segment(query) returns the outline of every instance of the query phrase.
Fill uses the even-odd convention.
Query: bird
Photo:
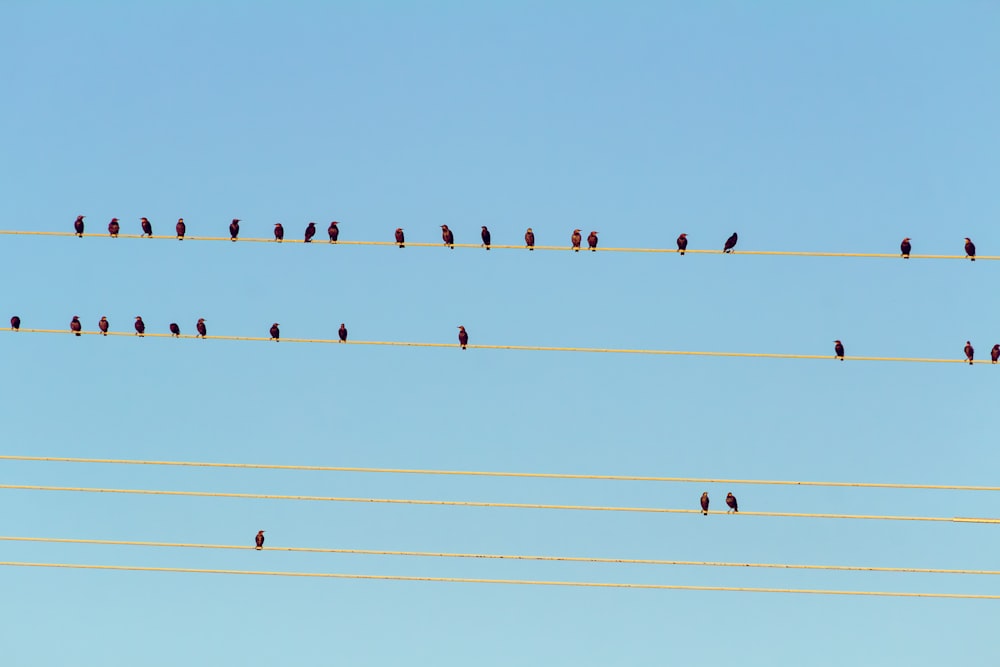
[[[255,546],[256,550],[262,550],[265,541],[264,530],[260,530],[255,537]]]
[[[312,238],[315,236],[316,232],[315,222],[310,222],[306,228],[305,233],[304,242],[307,243],[311,242]]]
[[[145,330],[145,325],[141,317],[142,316],[136,316],[134,326],[137,336],[143,337]]]
[[[965,239],[965,251],[967,256],[971,261],[975,261],[976,249],[974,244],[967,236]]]
[[[909,237],[905,237],[901,242],[900,247],[901,254],[904,259],[908,259],[912,248]]]
[[[579,229],[575,229],[572,234],[571,239],[572,247],[575,252],[579,252],[580,247],[582,239]]]
[[[278,323],[274,323],[270,328],[269,333],[272,341],[278,342],[280,338],[280,332]]]
[[[102,334],[102,335],[106,336],[109,329],[109,323],[106,316],[102,316],[98,324],[98,327]]]
[[[704,492],[701,497],[700,502],[701,507],[703,515],[708,515],[709,503],[710,503],[709,499],[708,492]]]
[[[525,243],[529,251],[533,251],[535,243],[535,236],[533,230],[529,227],[526,231],[524,237]]]
[[[21,323],[20,317],[16,316],[11,316],[10,321],[11,329],[15,331],[19,330]]]
[[[144,236],[152,237],[152,227],[150,222],[145,216],[140,219],[141,228]]]
[[[735,232],[725,241],[723,253],[732,253],[737,243],[738,239],[738,234]]]
[[[341,343],[346,343],[348,336],[348,331],[344,323],[341,323],[338,332],[339,339]]]
[[[468,340],[469,338],[464,326],[458,326],[459,332],[458,337],[461,347],[463,350],[467,349]]]
[[[454,236],[453,231],[449,229],[447,225],[441,225],[443,243],[447,245],[452,249],[454,249]]]
[[[108,225],[108,230],[111,237],[116,238],[120,231],[120,226],[118,218],[112,218]]]
[[[281,242],[284,236],[284,232],[282,224],[280,223],[275,223],[274,232],[274,237],[277,242]]]
[[[169,329],[173,337],[180,337],[180,329],[177,323],[172,323],[169,325]]]
[[[844,346],[840,340],[835,340],[835,355],[839,360],[843,361],[844,357]]]
[[[727,494],[726,501],[727,506],[735,513],[739,512],[738,511],[738,504],[736,498],[731,492]]]
[[[997,364],[1000,359],[1000,344],[995,344],[991,351],[991,360],[993,364]]]
[[[229,226],[229,230],[231,238],[233,242],[237,241],[240,229],[239,225],[240,219],[236,219],[234,218]]]
[[[481,238],[484,245],[487,251],[490,250],[491,240],[491,234],[486,225],[481,226]]]
[[[970,365],[973,365],[974,355],[974,349],[970,341],[967,341],[964,347],[964,352],[967,360]]]
[[[76,337],[81,335],[82,326],[79,320],[79,316],[74,315],[71,321],[70,326],[71,331],[75,333]]]
[[[82,238],[84,231],[85,226],[84,221],[85,216],[79,215],[74,222],[74,226],[75,232],[78,237]]]
[[[183,218],[179,218],[175,226],[176,234],[178,240],[183,240],[186,232],[186,226]]]
[[[207,328],[205,324],[205,318],[199,318],[196,324],[196,329],[199,335],[204,339],[207,334]]]
[[[687,248],[688,242],[686,233],[682,233],[677,237],[676,242],[679,254],[684,255]]]
[[[397,228],[395,231],[395,240],[399,248],[405,248],[405,237],[403,228]]]
[[[598,244],[598,232],[592,230],[588,237],[588,245],[591,251],[597,252],[596,251]]]
[[[328,227],[328,235],[330,243],[337,243],[339,236],[339,223],[336,221],[332,221]]]

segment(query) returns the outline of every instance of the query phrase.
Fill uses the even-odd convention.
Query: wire
[[[596,582],[527,580],[389,575],[246,570],[162,567],[32,562],[0,561],[0,566],[132,571],[213,574],[269,576],[369,580],[415,581],[443,583],[468,583],[603,588],[734,592],[785,593],[827,595],[847,595],[881,597],[976,599],[998,600],[1000,595],[944,593],[900,592],[776,588],[679,585]]]
[[[270,551],[389,556],[502,560],[629,564],[752,568],[882,572],[903,573],[981,575],[1000,575],[999,570],[984,570],[861,566],[763,563],[696,561],[649,559],[496,554],[357,549],[301,547],[279,547],[265,547]],[[208,549],[215,550],[255,550],[256,546],[139,541],[9,536],[0,536],[0,541],[74,544]]]
[[[0,484],[0,489],[150,495],[252,499],[285,500],[384,504],[532,509],[652,513],[679,514],[697,514],[703,511],[699,509],[575,505],[441,500],[343,497],[242,493],[103,488]],[[739,512],[740,516],[882,520],[1000,524],[1000,519],[972,517],[933,517],[890,515],[875,515],[747,511]],[[718,509],[711,514],[727,514]]]
[[[810,360],[836,360],[836,356],[803,354],[696,351],[575,347],[468,344],[468,349],[558,352],[570,352],[678,356],[727,357]],[[336,344],[434,348],[458,348],[458,343],[438,343],[395,341],[350,341],[342,342],[336,339],[281,338],[281,343]],[[847,360],[860,361],[880,361],[897,362],[966,364],[971,363],[964,359],[925,358],[870,356],[849,356]],[[225,336],[213,335],[205,338],[213,340],[275,342],[268,337]],[[5,328],[1,330],[13,333],[76,334],[68,329],[32,329],[20,328],[17,333]],[[186,334],[177,336],[167,333],[154,333],[146,332],[143,337],[154,338],[177,338],[194,339],[200,336]],[[134,332],[108,332],[108,336],[138,337]],[[100,331],[80,331],[84,335],[101,335]],[[975,360],[976,364],[991,364],[990,360]]]
[[[734,250],[732,254],[770,256],[831,257],[882,258],[901,259],[900,253],[860,253],[838,252],[799,251]],[[397,243],[393,241],[340,240],[332,242],[316,239],[310,244],[321,245],[345,245],[397,247]],[[595,252],[655,253],[678,254],[678,250],[671,248],[648,248],[598,247]],[[452,248],[484,250],[484,245],[472,243],[461,243],[449,244],[405,241],[406,247]],[[14,235],[68,237],[78,236],[75,232],[30,231],[18,230],[0,230],[0,235]],[[968,260],[967,255],[910,254],[910,259],[935,259]],[[176,240],[176,235],[160,235],[149,237],[132,234],[118,234],[119,239],[132,239],[151,238],[161,240]],[[230,237],[186,236],[183,241],[206,241],[233,242]],[[570,251],[575,249],[567,245],[554,246],[548,245],[534,245],[534,250],[555,251]],[[238,243],[279,243],[271,238],[239,237]],[[722,250],[687,248],[685,254],[724,254]],[[490,249],[528,250],[526,245],[491,244]],[[82,237],[111,238],[108,233],[84,233]],[[1000,256],[977,255],[976,260],[999,260]],[[281,243],[305,243],[302,239],[285,238]],[[580,248],[580,252],[587,252],[590,248]]]
[[[0,460],[40,462],[56,462],[191,467],[288,470],[332,472],[466,476],[624,481],[751,485],[770,485],[828,487],[877,488],[932,490],[1000,491],[1000,486],[944,485],[892,483],[840,482],[773,480],[617,475],[513,472],[445,470],[301,465],[143,460],[11,455],[0,455]]]

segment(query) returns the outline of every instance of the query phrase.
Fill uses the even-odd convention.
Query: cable
[[[592,511],[682,514],[701,514],[700,509],[572,505],[439,500],[342,497],[215,492],[75,487],[0,484],[0,489],[15,490],[29,490],[174,496],[313,501],[359,503],[445,506]],[[797,518],[815,518],[944,522],[1000,524],[1000,519],[972,517],[931,517],[892,515],[869,515],[847,514],[746,511],[738,514],[742,516]],[[723,511],[715,510],[710,514],[727,514]]]
[[[287,470],[333,472],[434,475],[592,480],[660,482],[711,484],[804,486],[817,487],[883,488],[900,489],[980,491],[1000,491],[1000,486],[946,485],[889,483],[802,481],[650,476],[552,473],[480,471],[329,466],[177,461],[28,456],[20,455],[0,455],[0,460],[39,462],[56,462],[190,467]]]
[[[797,564],[727,562],[587,557],[524,555],[383,550],[303,547],[278,547],[265,547],[267,551],[415,557],[478,559],[483,560],[504,560],[628,564],[784,569],[940,574],[985,575],[1000,575],[998,570],[949,569]],[[24,537],[20,536],[0,536],[0,541],[154,547],[207,549],[218,550],[256,550],[252,545],[225,545],[211,544],[65,538]]]
[[[830,595],[843,595],[889,597],[973,599],[998,600],[1000,595],[945,593],[869,591],[743,587],[621,583],[599,582],[526,580],[444,577],[302,572],[163,567],[84,564],[0,561],[0,566],[79,569],[214,574],[269,576],[369,580],[415,581],[442,583],[465,583],[608,588],[733,592],[784,593]]]
[[[811,360],[837,360],[833,354],[821,355],[803,354],[662,350],[607,348],[468,344],[469,349],[557,352],[570,352],[678,356],[726,357]],[[458,343],[438,343],[395,341],[350,341],[344,342],[334,339],[281,338],[281,343],[333,344],[437,348],[457,348]],[[859,361],[882,361],[895,362],[969,364],[966,359],[919,358],[872,356],[849,356],[846,360]],[[205,338],[211,340],[274,342],[270,337],[225,336],[213,335]],[[28,333],[61,334],[71,335],[75,333],[67,329],[30,329],[22,328],[14,332],[9,329],[0,329],[9,333]],[[194,339],[200,336],[186,334],[177,336],[167,333],[155,333],[145,332],[144,338],[174,338]],[[108,332],[108,336],[138,337],[134,332]],[[84,335],[101,335],[100,331],[80,331]],[[981,359],[973,362],[977,364],[991,364],[990,360]]]
[[[732,254],[770,256],[831,257],[875,258],[901,259],[900,253],[860,253],[838,252],[799,251],[735,250]],[[397,243],[393,241],[340,240],[331,243],[317,238],[310,243],[316,245],[344,245],[397,247]],[[648,248],[598,247],[595,252],[654,253],[679,254],[675,248]],[[68,237],[78,236],[73,232],[29,231],[17,230],[0,230],[0,235],[14,235]],[[932,259],[969,260],[965,255],[910,254],[910,259]],[[149,237],[132,234],[119,234],[118,239],[132,239],[151,238],[161,240],[176,240],[176,235],[160,235]],[[441,242],[414,242],[407,240],[404,245],[411,247],[446,248],[451,247]],[[230,237],[186,236],[183,241],[206,241],[233,242]],[[567,245],[534,245],[534,250],[555,251],[570,251],[575,249]],[[236,243],[280,243],[270,238],[240,237]],[[722,250],[687,248],[685,254],[724,254]],[[490,249],[528,250],[526,245],[491,244]],[[456,248],[482,250],[484,246],[474,243],[456,243],[450,245]],[[108,233],[84,233],[83,237],[105,238],[113,240]],[[977,260],[999,260],[1000,256],[976,255]],[[285,238],[281,243],[305,243],[302,239]],[[580,252],[587,252],[590,248],[581,248]]]

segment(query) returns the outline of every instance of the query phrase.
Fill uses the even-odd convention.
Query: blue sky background
[[[501,3],[20,3],[0,7],[3,81],[0,218],[7,229],[67,231],[78,213],[98,232],[115,216],[134,234],[143,215],[163,234],[184,216],[190,235],[222,236],[231,217],[242,217],[244,236],[267,236],[278,220],[297,239],[308,221],[342,220],[341,239],[388,240],[399,225],[412,241],[437,242],[441,223],[470,243],[487,224],[496,243],[518,243],[530,225],[540,244],[567,244],[573,227],[599,230],[604,247],[668,247],[684,231],[695,248],[717,248],[735,230],[744,249],[892,252],[910,235],[915,253],[960,254],[967,235],[984,255],[998,254],[1000,8],[993,3]],[[995,368],[982,366],[603,355],[28,335],[1,334],[3,454],[550,472],[996,485]],[[262,336],[276,320],[287,337],[332,338],[343,321],[354,339],[453,342],[462,323],[475,343],[828,354],[839,337],[850,354],[959,358],[968,338],[982,359],[999,339],[994,262],[605,254],[9,237],[0,240],[0,316],[20,315],[26,328],[64,328],[75,313],[90,330],[103,314],[121,331],[141,314],[152,332],[206,318],[210,334]],[[500,586],[0,568],[0,618],[9,664],[269,664],[601,665],[692,661],[749,664],[957,664],[996,658],[995,602]],[[5,535],[248,544],[262,527],[272,545],[620,557],[996,569],[997,530],[975,525],[342,504],[3,491]],[[717,509],[731,490],[746,510],[965,516],[994,516],[990,494],[157,468],[2,462],[0,483],[693,508],[704,489]],[[442,576],[1000,594],[992,577],[483,561],[4,543],[1,560]]]

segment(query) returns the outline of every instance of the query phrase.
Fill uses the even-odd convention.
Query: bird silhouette
[[[171,323],[169,326],[169,330],[173,337],[180,337],[180,329],[178,323]]]
[[[76,235],[80,238],[82,238],[84,231],[85,227],[84,220],[85,216],[79,215],[74,222],[74,228]]]
[[[108,225],[108,230],[111,237],[116,238],[120,231],[120,226],[118,218],[112,218]]]
[[[732,253],[737,243],[738,239],[738,234],[735,232],[725,241],[723,253]]]
[[[738,504],[736,498],[731,492],[727,494],[726,503],[733,513],[738,512]]]
[[[347,342],[348,335],[348,331],[344,323],[341,323],[338,331],[339,341],[343,343]]]
[[[991,362],[996,365],[1000,359],[1000,344],[995,344],[991,351]]]
[[[79,316],[74,315],[71,321],[70,326],[71,331],[75,333],[76,337],[81,335],[82,326],[79,320]]]
[[[901,254],[904,259],[908,259],[912,248],[909,237],[905,237],[901,242],[900,247]]]
[[[395,240],[399,248],[405,248],[405,237],[403,228],[397,228],[395,231]]]
[[[486,250],[490,250],[491,240],[491,234],[486,225],[481,226],[481,238]]]
[[[109,329],[109,323],[106,316],[102,316],[98,324],[98,327],[102,334],[102,335],[106,336]]]
[[[304,242],[309,244],[316,233],[315,222],[310,222],[307,227],[305,231]]]
[[[137,336],[144,337],[145,328],[145,324],[140,316],[136,316],[134,326]]]
[[[447,245],[452,249],[454,249],[454,236],[453,231],[449,229],[447,225],[441,225],[443,243]]]
[[[590,250],[595,252],[598,245],[598,231],[591,231],[587,239]]]
[[[204,318],[199,318],[196,324],[196,328],[198,335],[204,339],[207,334],[207,329]]]
[[[973,365],[974,355],[974,349],[970,341],[967,341],[964,347],[964,352],[967,360],[970,365]]]
[[[255,546],[256,550],[262,550],[265,540],[264,534],[265,530],[259,530],[255,538]]]
[[[458,337],[461,347],[464,351],[467,348],[469,337],[464,326],[458,326],[459,332]]]
[[[839,360],[843,361],[844,357],[844,346],[840,340],[835,340],[835,355]]]
[[[229,226],[229,230],[231,238],[231,241],[235,242],[238,238],[240,230],[240,226],[239,225],[240,219],[233,218]]]
[[[704,492],[700,499],[700,503],[703,515],[708,515],[709,503],[710,503],[709,498],[708,492]]]
[[[150,222],[145,216],[140,219],[141,228],[144,236],[152,237],[152,227]]]
[[[19,330],[21,323],[20,317],[16,316],[11,316],[10,321],[11,329],[15,331]]]
[[[574,229],[574,230],[571,236],[571,245],[575,252],[579,252],[582,239],[580,229]]]
[[[280,332],[278,323],[273,323],[269,330],[271,340],[278,342],[280,338]]]
[[[186,232],[186,225],[183,218],[179,218],[175,226],[176,235],[178,240],[183,240]]]
[[[284,237],[284,230],[282,225],[279,221],[279,223],[275,223],[274,230],[274,237],[277,242],[281,242]]]
[[[973,242],[967,237],[965,239],[965,246],[964,246],[967,257],[972,261],[975,261],[976,248]]]
[[[679,254],[684,255],[688,245],[687,233],[682,233],[677,237],[676,242]]]
[[[339,229],[337,221],[332,221],[328,227],[328,235],[330,243],[337,243],[339,236]]]
[[[535,243],[535,235],[532,228],[528,227],[526,231],[524,237],[525,243],[529,251],[533,251]]]

